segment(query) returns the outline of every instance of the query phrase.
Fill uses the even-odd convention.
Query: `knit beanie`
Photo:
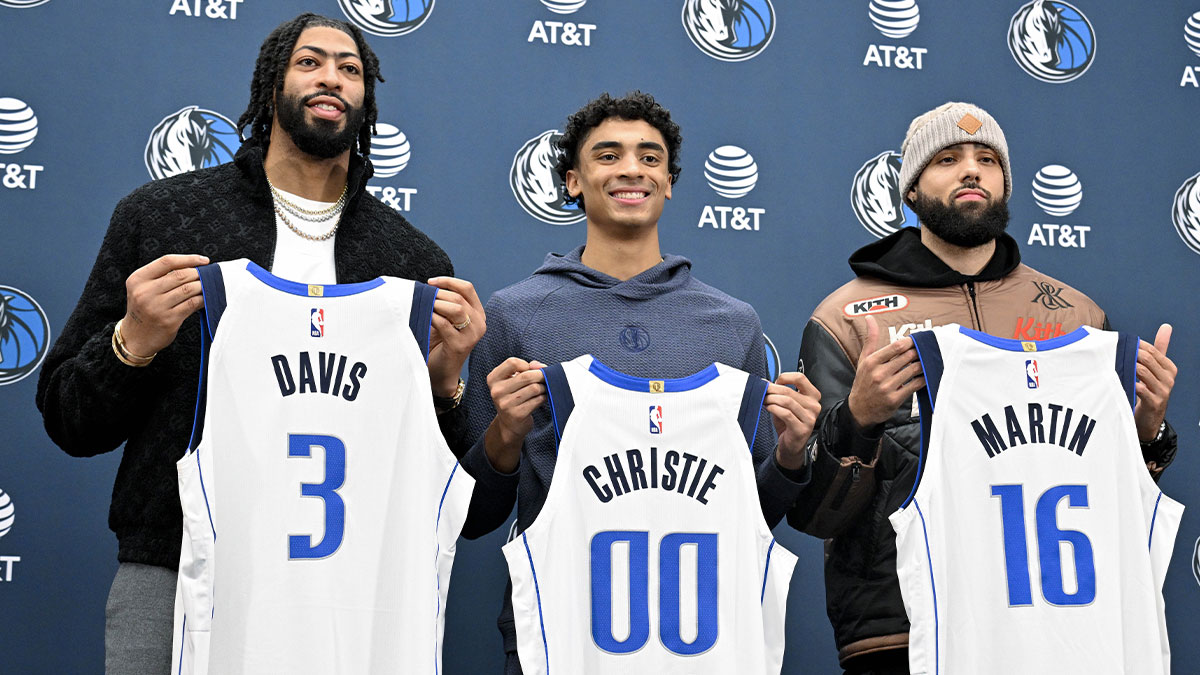
[[[960,102],[949,102],[919,116],[911,122],[901,147],[900,194],[907,201],[907,195],[932,157],[946,147],[963,143],[978,143],[988,146],[998,154],[1005,181],[1005,201],[1010,197],[1012,190],[1011,173],[1007,144],[1002,130],[991,115],[973,104]]]

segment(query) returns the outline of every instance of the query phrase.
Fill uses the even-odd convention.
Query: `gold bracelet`
[[[460,376],[456,390],[451,397],[444,397],[433,395],[435,411],[441,413],[447,412],[458,407],[462,400],[465,389],[465,383]]]
[[[112,339],[112,347],[114,352],[120,361],[125,364],[134,367],[143,367],[148,365],[155,357],[157,353],[146,356],[142,356],[131,353],[126,347],[121,330],[123,319],[117,322],[114,328]]]

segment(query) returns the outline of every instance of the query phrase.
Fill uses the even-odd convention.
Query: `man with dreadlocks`
[[[362,282],[384,274],[426,281],[440,288],[434,309],[429,369],[435,405],[445,434],[462,427],[460,371],[472,348],[484,331],[484,313],[472,285],[454,278],[449,258],[434,242],[364,190],[372,171],[368,157],[372,127],[377,118],[375,81],[381,81],[378,59],[355,25],[305,13],[278,26],[261,46],[251,86],[251,100],[237,127],[251,131],[232,162],[157,181],[136,190],[118,204],[80,300],[48,356],[40,376],[36,400],[50,437],[72,456],[93,456],[125,445],[113,492],[109,523],[117,537],[119,566],[106,607],[106,672],[111,673],[166,673],[170,667],[173,607],[182,533],[175,463],[188,444],[200,362],[200,330],[195,312],[203,305],[197,265],[246,257],[280,277],[321,284]]]

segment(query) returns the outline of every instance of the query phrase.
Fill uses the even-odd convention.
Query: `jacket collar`
[[[257,144],[249,141],[242,144],[234,158],[234,163],[254,188],[253,199],[269,206],[272,202],[263,165],[266,150]],[[344,212],[348,214],[355,211],[362,196],[365,192],[366,184],[373,174],[373,167],[369,160],[355,153],[351,153],[347,181],[347,201]]]

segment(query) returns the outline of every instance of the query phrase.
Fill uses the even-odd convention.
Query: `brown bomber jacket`
[[[1108,329],[1105,313],[1085,294],[1021,263],[1016,241],[1004,234],[997,241],[997,251],[982,272],[970,278],[954,271],[920,243],[919,229],[907,228],[857,251],[849,260],[858,277],[833,292],[817,307],[804,331],[800,355],[809,378],[821,392],[822,411],[816,432],[820,448],[815,455],[812,482],[788,517],[791,526],[827,540],[825,568],[827,607],[843,667],[853,658],[907,647],[908,624],[895,571],[895,534],[886,519],[908,496],[916,476],[920,446],[919,416],[908,402],[879,428],[860,430],[853,422],[845,403],[866,337],[865,316],[873,314],[885,339],[895,340],[917,330],[955,323],[1001,337],[1037,341],[1064,334],[1082,325]],[[1174,452],[1174,438],[1166,460],[1148,464],[1156,479]]]

